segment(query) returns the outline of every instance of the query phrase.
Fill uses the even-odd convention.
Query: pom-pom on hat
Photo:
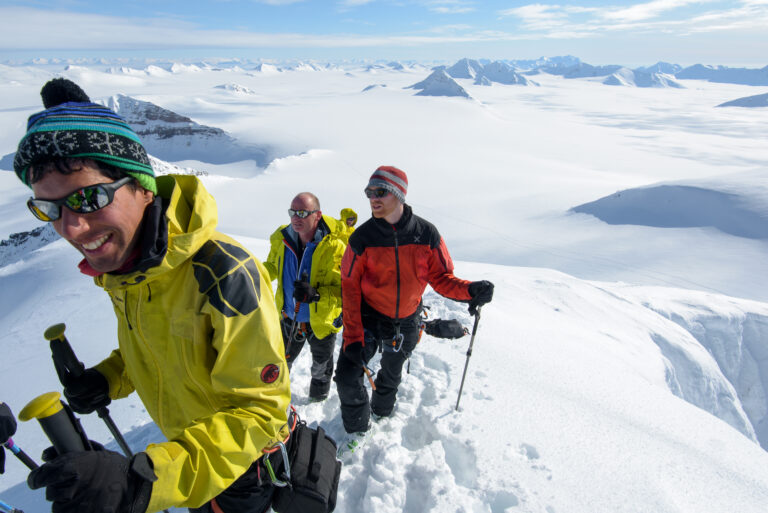
[[[45,110],[29,116],[27,126],[27,132],[20,142],[14,160],[14,170],[22,182],[31,187],[29,172],[30,166],[57,158],[89,158],[117,167],[136,179],[142,187],[156,194],[157,190],[154,173],[147,154],[138,136],[122,117],[106,107],[92,102],[85,92],[76,83],[64,78],[57,78],[47,82],[40,92]]]
[[[371,176],[368,184],[366,188],[382,188],[387,190],[391,193],[396,196],[401,203],[405,203],[405,195],[407,194],[408,182],[406,173],[396,167],[390,166],[380,166]]]

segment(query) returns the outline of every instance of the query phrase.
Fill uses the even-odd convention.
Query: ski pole
[[[13,507],[1,500],[0,501],[0,510],[4,513],[25,513],[21,510]]]
[[[456,405],[455,410],[458,411],[460,399],[461,397],[464,384],[469,361],[472,354],[473,345],[479,322],[480,318],[480,313],[481,307],[478,306],[475,315],[475,319],[469,346],[466,355],[466,359],[463,373],[459,392]]]
[[[90,443],[76,418],[60,399],[61,395],[59,392],[49,392],[39,396],[28,403],[19,413],[19,420],[26,421],[36,418],[39,422],[46,435],[52,443],[59,455],[71,452],[81,452],[87,450],[86,445]]]
[[[65,386],[65,377],[68,372],[74,379],[79,377],[85,372],[85,367],[83,363],[78,360],[64,333],[66,327],[64,323],[60,323],[52,326],[47,329],[44,334],[45,338],[50,341],[50,346],[55,367],[61,382]],[[130,448],[121,433],[112,419],[106,406],[103,406],[96,409],[98,416],[103,420],[116,441],[126,455],[129,459],[133,454]]]
[[[38,466],[14,441],[11,437],[16,433],[16,421],[10,408],[6,403],[0,402],[0,408],[5,419],[11,419],[4,421],[3,436],[7,436],[6,440],[0,443],[0,452],[3,446],[10,451],[31,470],[35,470]]]
[[[38,467],[37,463],[30,457],[17,445],[15,443],[11,437],[5,443],[4,441],[3,446],[10,450],[21,462],[31,470],[33,470]]]

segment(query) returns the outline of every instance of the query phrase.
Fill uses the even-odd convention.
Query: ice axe
[[[49,327],[44,333],[45,338],[50,341],[50,346],[55,367],[58,375],[63,386],[66,386],[67,375],[76,378],[80,377],[85,371],[85,367],[83,363],[78,360],[64,333],[66,327],[64,323],[60,323]],[[105,423],[110,432],[127,457],[130,458],[133,454],[130,448],[111,417],[107,406],[103,406],[96,409],[97,414]]]
[[[460,399],[462,394],[464,384],[469,361],[472,354],[473,345],[479,322],[480,318],[480,313],[481,307],[477,306],[475,313],[475,319],[473,327],[469,346],[466,355],[466,359],[463,373],[459,392],[456,405],[455,410],[458,411]]]

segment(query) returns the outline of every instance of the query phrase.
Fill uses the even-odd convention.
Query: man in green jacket
[[[318,198],[310,192],[302,192],[293,199],[288,212],[291,222],[278,228],[270,238],[270,251],[265,264],[271,280],[279,280],[275,300],[282,317],[282,329],[286,350],[286,358],[290,367],[308,341],[312,355],[311,378],[309,396],[311,401],[321,401],[327,398],[330,388],[333,371],[333,356],[337,332],[340,331],[341,299],[340,262],[346,248],[344,232],[335,219],[323,215]]]
[[[147,154],[135,133],[118,114],[91,101],[77,85],[65,79],[54,79],[41,90],[46,110],[31,116],[13,164],[18,177],[34,191],[27,205],[38,219],[52,223],[56,231],[84,256],[79,268],[108,293],[117,316],[119,347],[108,358],[77,377],[64,377],[64,393],[74,411],[85,414],[135,391],[168,441],[151,445],[129,459],[108,449],[61,454],[29,474],[30,488],[44,487],[56,513],[92,512],[131,513],[156,512],[176,505],[200,512],[261,513],[269,509],[274,487],[265,479],[263,452],[286,438],[290,387],[270,281],[264,267],[240,243],[217,231],[216,204],[197,178],[190,176],[154,176]]]

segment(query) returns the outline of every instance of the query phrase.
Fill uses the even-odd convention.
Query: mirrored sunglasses
[[[80,214],[86,214],[95,212],[107,206],[113,201],[116,190],[132,181],[132,177],[128,176],[111,183],[96,184],[81,188],[60,199],[50,200],[31,198],[27,201],[27,206],[34,216],[42,221],[53,222],[61,217],[61,207],[65,205],[70,211]]]
[[[288,212],[290,217],[294,217],[295,216],[300,218],[303,219],[314,213],[318,212],[318,210],[310,210],[312,211],[304,210],[300,210],[288,209]]]
[[[382,188],[366,188],[364,191],[367,198],[381,198],[386,197],[391,192],[386,189]]]

